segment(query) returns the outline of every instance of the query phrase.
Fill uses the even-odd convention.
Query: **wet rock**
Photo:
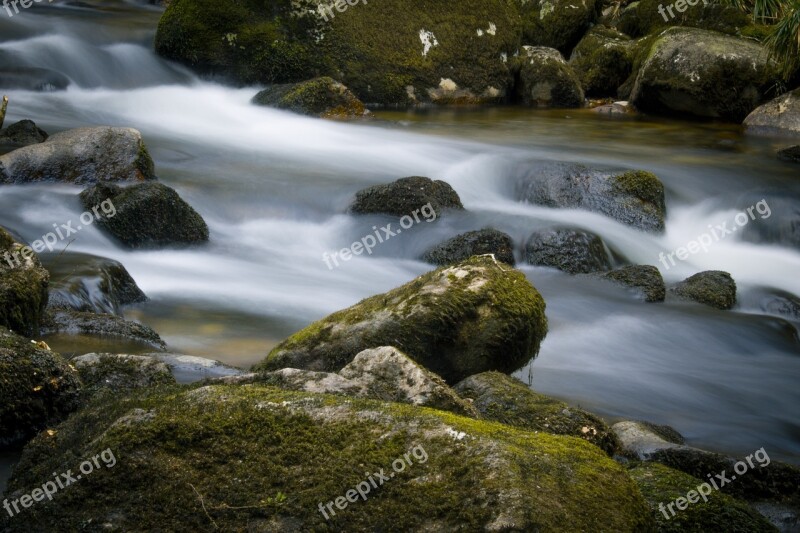
[[[78,407],[81,384],[77,371],[56,353],[51,351],[43,343],[39,344],[19,336],[0,326],[0,450],[22,443],[44,428],[61,420]]]
[[[800,145],[796,145],[794,146],[779,150],[777,153],[778,158],[785,161],[797,163],[800,163]]]
[[[610,258],[602,239],[595,234],[577,229],[567,228],[552,228],[533,233],[526,242],[524,252],[526,261],[531,265],[553,267],[572,274],[585,273],[608,270],[612,267]]]
[[[173,384],[176,382],[167,365],[150,357],[124,354],[92,353],[73,358],[70,362],[79,372],[85,387],[85,391],[92,394],[105,389],[116,393],[133,389]]]
[[[800,87],[792,91],[781,95],[753,110],[744,120],[747,133],[774,135],[800,135]]]
[[[621,285],[634,289],[646,302],[659,302],[664,301],[666,293],[665,283],[659,271],[656,267],[648,265],[630,265],[605,273],[599,274],[600,277],[607,279]]]
[[[425,252],[421,259],[430,263],[442,266],[461,262],[475,255],[493,254],[496,259],[512,266],[516,265],[513,250],[513,241],[510,236],[500,231],[489,228],[468,232],[457,236],[438,245]]]
[[[164,363],[170,368],[172,374],[179,383],[191,383],[208,379],[216,379],[240,376],[246,374],[243,370],[223,363],[215,360],[199,357],[181,354],[165,353],[148,353],[147,356]]]
[[[577,75],[557,50],[550,48],[525,46],[518,59],[519,71],[519,81],[516,88],[518,101],[528,106],[569,108],[582,107],[584,103],[584,93]]]
[[[752,214],[752,219],[741,230],[741,238],[746,241],[758,244],[767,244],[783,246],[800,249],[800,197],[785,191],[779,196],[774,194],[769,200],[765,198],[756,203],[756,209]]]
[[[655,453],[661,450],[672,448],[684,444],[684,439],[677,431],[668,426],[657,425],[641,421],[623,421],[614,424],[611,429],[617,437],[620,444],[622,454],[630,458],[641,460],[650,460]]]
[[[67,88],[70,83],[70,79],[58,72],[42,68],[32,68],[15,65],[11,67],[0,68],[0,85],[5,89],[15,89],[32,91],[47,92],[63,90]]]
[[[354,214],[369,214],[380,213],[398,216],[412,215],[415,211],[424,218],[429,218],[434,215],[438,218],[446,209],[463,210],[463,206],[458,195],[449,184],[440,180],[434,180],[424,177],[413,176],[399,179],[389,184],[377,185],[362,190],[358,192],[350,209]],[[430,208],[423,210],[429,204]]]
[[[720,271],[705,271],[692,276],[670,288],[670,292],[680,297],[698,302],[718,309],[725,310],[731,309],[736,303],[736,286],[735,282],[729,273]]]
[[[323,77],[299,83],[275,85],[258,93],[252,100],[256,104],[294,112],[300,114],[325,118],[359,118],[368,113],[363,103],[344,85],[329,77]]]
[[[154,165],[139,131],[129,128],[89,127],[70,130],[52,135],[44,142],[23,147],[0,156],[0,183],[24,183],[52,181],[80,184],[106,182],[151,180],[155,178]]]
[[[518,6],[523,25],[522,44],[556,48],[564,54],[568,54],[590,27],[597,18],[601,7],[601,3],[593,0],[574,2],[567,0],[537,1],[513,0]]]
[[[43,130],[37,127],[33,121],[29,120],[22,120],[0,130],[0,150],[7,152],[6,148],[13,149],[44,142],[48,138],[48,134]]]
[[[32,250],[18,242],[4,229],[0,226],[0,325],[22,334],[33,335],[38,332],[48,297],[49,274],[42,266],[38,258]]]
[[[544,300],[522,273],[487,257],[474,257],[464,262],[424,274],[407,284],[386,293],[368,298],[349,308],[333,314],[309,326],[278,345],[256,369],[262,371],[293,368],[332,372],[340,370],[360,352],[366,349],[392,345],[426,368],[441,376],[449,383],[455,383],[468,376],[488,370],[511,372],[520,368],[538,353],[539,346],[547,331]]]
[[[592,96],[613,96],[617,94],[617,90],[631,75],[633,67],[633,44],[629,36],[612,29],[601,26],[595,26],[587,33],[574,49],[569,59],[569,63],[575,71],[586,94]]]
[[[609,455],[614,455],[619,445],[617,438],[607,425],[598,417],[581,409],[570,406],[565,403],[535,392],[516,378],[496,372],[486,372],[471,376],[455,385],[454,389],[463,398],[471,400],[484,419],[494,421],[528,430],[577,437],[588,441],[600,448]]]
[[[143,324],[126,320],[118,316],[107,314],[100,314],[67,310],[55,310],[46,312],[42,325],[42,334],[56,334],[81,335],[126,339],[158,349],[166,349],[166,344],[154,330]]]
[[[611,17],[611,22],[620,31],[633,37],[653,36],[663,29],[673,26],[699,28],[731,35],[758,35],[759,28],[754,26],[752,17],[747,15],[744,11],[731,5],[726,5],[710,2],[688,7],[683,13],[676,12],[674,4],[666,4],[661,0],[638,0],[627,5],[616,18]],[[666,9],[671,5],[677,17],[670,18]],[[662,11],[668,15],[665,21]]]
[[[147,182],[123,188],[113,184],[98,184],[81,192],[80,198],[87,210],[109,200],[113,205],[113,213],[102,212],[98,221],[100,226],[128,248],[158,248],[173,245],[193,245],[207,242],[209,238],[209,229],[202,217],[171,188],[157,182]]]

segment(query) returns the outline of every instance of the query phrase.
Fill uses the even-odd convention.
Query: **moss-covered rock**
[[[522,44],[555,48],[567,56],[598,17],[602,2],[595,0],[582,0],[577,2],[570,0],[513,0],[519,9],[522,20]]]
[[[535,392],[516,378],[497,372],[487,372],[468,377],[453,388],[464,398],[471,400],[484,419],[495,421],[532,431],[577,437],[586,440],[599,447],[610,456],[617,451],[619,444],[615,435],[605,423],[598,417],[581,409],[570,406],[565,403]]]
[[[698,0],[694,6],[688,6],[683,13],[678,12],[674,5],[660,0],[638,0],[625,8],[613,22],[617,29],[633,37],[639,37],[651,34],[669,27],[691,27],[714,31],[732,35],[752,35],[759,31],[759,27],[754,27],[751,17],[741,10],[731,5],[725,5],[716,1]],[[674,17],[670,17],[666,6],[672,6]]]
[[[280,390],[268,386],[215,386],[144,393],[91,404],[50,435],[42,435],[27,447],[6,493],[13,499],[60,471],[109,448],[118,460],[112,469],[100,468],[49,500],[23,510],[24,515],[0,522],[9,532],[37,530],[76,530],[93,523],[113,530],[160,531],[210,530],[215,527],[223,531],[589,531],[601,524],[610,531],[633,532],[653,528],[649,509],[625,471],[597,448],[579,439],[531,432],[415,406]]]
[[[172,189],[160,183],[148,182],[123,188],[113,184],[99,184],[80,192],[80,198],[86,208],[90,209],[109,201],[113,209],[98,211],[98,224],[105,230],[123,244],[131,248],[154,248],[172,245],[191,245],[207,242],[209,238],[209,229],[202,217]]]
[[[520,55],[515,61],[518,71],[518,82],[516,86],[516,99],[528,106],[569,108],[582,107],[584,103],[584,93],[577,75],[558,50],[552,48],[525,46]]]
[[[241,83],[290,83],[327,75],[345,84],[365,103],[410,104],[419,102],[460,103],[498,102],[504,99],[513,80],[506,61],[520,48],[521,26],[516,6],[505,0],[443,0],[433,3],[423,0],[406,0],[388,3],[352,2],[341,12],[328,0],[251,0],[235,3],[206,0],[174,0],[168,7],[159,24],[155,43],[156,51],[163,56],[189,65],[202,72],[226,75]]]
[[[659,464],[645,463],[632,468],[629,472],[638,485],[651,508],[653,517],[657,524],[657,531],[664,533],[722,531],[736,533],[774,532],[778,531],[764,517],[744,502],[712,489],[708,482],[701,490],[702,480]],[[667,507],[679,498],[684,499],[679,502],[683,510],[673,505],[671,509]],[[693,502],[686,500],[689,494]],[[703,496],[697,491],[703,490]]]
[[[273,349],[256,370],[274,370],[287,367],[324,371],[338,371],[348,363],[362,350],[389,345],[395,346],[421,365],[443,377],[449,383],[455,383],[470,375],[489,370],[511,372],[520,368],[537,355],[539,346],[547,331],[544,300],[522,273],[488,256],[477,256],[459,264],[429,272],[402,286],[386,293],[368,298],[349,308],[330,315],[293,335]]]
[[[647,302],[659,302],[664,301],[666,294],[666,290],[664,281],[659,271],[656,267],[648,265],[629,265],[612,271],[600,274],[600,276],[616,283],[633,289]]]
[[[124,354],[92,353],[73,358],[70,362],[79,372],[84,385],[84,391],[93,394],[102,390],[109,390],[117,393],[138,388],[153,387],[163,385],[175,384],[176,381],[167,365],[151,357]]]
[[[476,255],[493,254],[496,259],[512,266],[516,265],[513,250],[513,240],[509,235],[491,228],[484,229],[465,233],[452,238],[426,251],[422,257],[422,260],[441,266],[457,263]]]
[[[680,297],[698,302],[718,309],[725,310],[732,309],[736,302],[736,284],[729,273],[721,271],[705,271],[692,276],[670,288],[670,292]]]
[[[58,334],[73,335],[81,335],[106,338],[126,339],[150,348],[165,349],[166,345],[157,333],[149,327],[140,323],[126,320],[119,316],[102,313],[94,313],[60,309],[49,310],[45,313],[41,328],[42,333],[50,335]]]
[[[616,96],[618,88],[631,76],[633,65],[633,48],[634,42],[625,34],[604,26],[594,26],[575,47],[570,57],[569,63],[576,73],[587,96]]]
[[[0,326],[0,449],[20,444],[46,427],[63,419],[78,406],[81,384],[77,371],[56,353],[51,351],[42,343],[38,344],[19,336]]]
[[[534,232],[525,243],[524,252],[526,262],[533,265],[552,267],[571,274],[586,273],[608,270],[612,267],[610,256],[602,239],[596,234],[574,228],[558,227]]]
[[[413,176],[399,179],[392,183],[372,186],[357,192],[354,201],[349,210],[356,214],[373,214],[382,213],[400,217],[416,213],[417,220],[421,216],[427,219],[434,216],[438,218],[446,209],[463,210],[463,206],[458,195],[450,185],[440,180],[432,180],[426,177]]]
[[[773,135],[794,136],[800,135],[800,87],[793,91],[783,94],[753,110],[744,120],[744,124],[748,133]],[[800,155],[796,156],[800,160]]]
[[[663,32],[654,42],[637,76],[630,99],[639,108],[648,112],[672,115],[677,113],[701,117],[740,122],[759,105],[774,95],[773,91],[780,81],[779,70],[765,48],[753,41],[695,28],[672,28]]]
[[[253,99],[254,103],[302,114],[324,118],[359,118],[364,116],[367,112],[363,103],[345,86],[329,77],[322,77],[300,83],[274,85],[258,93]]]
[[[19,243],[4,229],[0,226],[0,325],[20,333],[32,335],[38,333],[48,296],[49,275],[31,249]]]

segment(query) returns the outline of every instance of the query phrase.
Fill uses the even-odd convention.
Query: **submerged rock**
[[[735,282],[729,273],[721,271],[705,271],[692,276],[670,288],[671,292],[683,298],[695,301],[722,310],[728,310],[733,308],[736,302],[736,286]]]
[[[48,296],[49,274],[42,266],[38,258],[31,249],[19,243],[6,231],[0,226],[0,325],[23,334],[33,335],[38,333]]]
[[[80,198],[87,210],[106,201],[111,202],[114,208],[112,213],[103,212],[99,217],[98,224],[128,248],[156,248],[174,245],[188,245],[204,243],[209,240],[209,229],[202,217],[171,188],[156,182],[138,184],[123,188],[113,184],[98,184],[80,193]]]
[[[579,80],[572,68],[564,59],[559,51],[552,48],[525,46],[517,61],[519,65],[519,81],[516,87],[517,97],[524,105],[540,107],[548,107],[569,108],[582,107],[584,103],[584,93]]]
[[[568,228],[553,228],[534,232],[526,242],[524,250],[525,258],[530,265],[553,267],[571,274],[586,273],[608,270],[612,267],[610,258],[604,243],[600,237],[595,234],[578,229]]]
[[[785,161],[797,163],[800,163],[800,145],[796,145],[794,146],[779,150],[777,153],[778,158]]]
[[[449,383],[455,383],[470,375],[489,370],[511,372],[518,369],[537,355],[539,346],[547,331],[544,300],[522,273],[485,256],[472,258],[459,264],[427,273],[404,285],[386,293],[368,298],[349,308],[330,315],[293,335],[273,349],[264,361],[256,366],[256,370],[269,371],[288,367],[321,371],[339,371],[364,349],[393,345],[418,363],[441,376]]]
[[[631,75],[633,67],[633,43],[628,36],[612,29],[601,26],[595,26],[587,33],[574,49],[569,59],[569,63],[575,71],[586,94],[592,96],[616,96],[617,90]]]
[[[78,374],[59,354],[51,351],[42,343],[38,344],[26,338],[21,337],[0,326],[0,450],[23,442],[51,424],[57,423],[78,407],[81,384]]]
[[[91,313],[68,310],[53,310],[47,312],[42,323],[42,334],[55,334],[59,333],[71,335],[81,335],[127,339],[158,349],[165,349],[166,345],[157,333],[149,327],[140,323],[126,320],[116,315]]]
[[[606,279],[633,289],[647,302],[659,302],[664,301],[666,294],[665,284],[660,272],[656,267],[648,265],[630,265],[604,273],[598,275]]]
[[[744,124],[748,133],[775,135],[800,135],[800,87],[792,91],[781,95],[753,110],[744,120]]]
[[[48,138],[48,134],[40,128],[38,128],[34,122],[30,120],[22,120],[0,130],[0,149],[8,148],[17,148],[44,142]]]
[[[166,364],[150,357],[133,355],[100,353],[91,353],[74,358],[70,361],[78,370],[87,392],[92,393],[105,389],[117,393],[128,390],[162,385],[175,384],[175,380]]]
[[[324,118],[359,118],[368,113],[363,103],[345,86],[329,77],[322,77],[299,83],[275,85],[258,93],[252,100],[256,104],[294,112],[296,113]]]
[[[513,240],[509,235],[491,228],[486,228],[481,230],[468,232],[452,238],[426,251],[422,257],[424,261],[441,266],[457,263],[468,259],[472,256],[478,255],[493,254],[496,259],[512,266],[516,265],[513,250]]]
[[[129,128],[99,127],[88,127],[69,130],[50,136],[45,142],[24,147],[0,156],[0,183],[24,183],[52,181],[80,184],[107,182],[151,180],[155,178],[154,165],[139,131]]]
[[[440,180],[432,180],[426,177],[413,176],[399,179],[389,184],[376,185],[362,190],[356,193],[355,199],[349,210],[356,214],[371,214],[380,213],[398,216],[412,215],[415,211],[424,218],[437,217],[441,216],[446,209],[463,210],[463,206],[458,195],[449,184]]]
[[[516,378],[496,372],[486,372],[469,377],[454,386],[455,391],[464,398],[471,400],[484,419],[494,421],[528,430],[577,437],[588,441],[602,449],[607,455],[612,455],[617,451],[619,444],[616,436],[600,418],[581,409],[570,406],[565,403],[535,392]]]

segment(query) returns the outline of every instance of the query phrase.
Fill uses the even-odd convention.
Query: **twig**
[[[213,525],[215,529],[219,529],[218,525],[216,523],[210,515],[207,510],[205,506],[203,498],[201,495],[194,486],[190,483],[189,485],[194,491],[197,495],[199,499],[204,512]]]
[[[0,106],[0,128],[2,128],[6,114],[7,106],[9,101],[7,96],[3,96],[2,103]]]

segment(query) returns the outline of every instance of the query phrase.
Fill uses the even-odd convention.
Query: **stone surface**
[[[368,113],[363,103],[345,86],[329,77],[324,77],[298,83],[274,85],[258,93],[252,100],[256,104],[294,112],[305,115],[316,116],[323,118],[359,118]]]
[[[515,262],[513,250],[513,241],[509,235],[491,228],[486,228],[481,230],[468,232],[452,238],[430,249],[423,254],[422,259],[427,262],[441,266],[457,263],[466,260],[472,256],[478,255],[493,254],[497,260],[514,266]]]
[[[736,286],[735,282],[729,273],[720,271],[705,271],[692,276],[670,288],[671,292],[683,298],[695,301],[722,310],[731,310],[736,303]]]

